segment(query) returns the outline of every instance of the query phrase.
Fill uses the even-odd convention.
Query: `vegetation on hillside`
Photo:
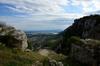
[[[63,61],[66,57],[64,55],[58,54],[54,52],[50,52],[49,55],[49,58],[48,58],[47,56],[44,56],[38,53],[40,52],[37,51],[31,52],[33,51],[25,52],[24,52],[18,49],[13,49],[5,47],[4,45],[0,43],[0,66],[31,66],[37,62],[38,61],[42,63],[45,63],[50,64],[46,61],[48,60],[50,60],[48,59],[50,58],[55,60],[58,61]]]

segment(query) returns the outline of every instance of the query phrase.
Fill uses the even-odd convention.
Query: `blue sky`
[[[99,11],[100,13],[100,0],[0,0],[0,20],[1,22],[5,22],[10,25],[16,27],[17,29],[26,30],[63,30],[72,24],[74,19],[79,18],[86,15],[95,14],[100,14]]]

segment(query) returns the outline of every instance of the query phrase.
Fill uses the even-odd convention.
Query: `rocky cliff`
[[[87,66],[99,66],[100,64],[100,51],[99,53],[100,49],[100,41],[99,40],[89,39],[81,39],[77,37],[71,37],[70,42],[71,40],[71,50],[70,54],[73,59],[74,60],[79,61],[81,63],[87,64]]]
[[[72,55],[73,60],[76,60],[83,63],[90,64],[87,66],[96,66],[100,65],[99,62],[100,64],[100,51],[99,53],[100,49],[100,35],[99,37],[100,33],[100,15],[89,15],[91,16],[86,16],[79,19],[75,19],[73,24],[69,27],[59,34],[60,36],[61,34],[63,38],[62,41],[60,51],[61,53],[68,54]],[[71,39],[73,36],[75,40]]]
[[[100,28],[99,30],[100,26],[100,15],[92,15],[90,16],[86,16],[79,19],[75,19],[73,24],[71,26],[64,30],[63,35],[64,37],[68,38],[72,36],[79,36],[81,38],[85,38],[83,39],[87,38],[100,39],[99,34],[100,36]]]
[[[3,23],[0,23],[0,42],[4,44],[8,47],[14,48],[18,48],[24,50],[26,49],[28,45],[27,42],[27,37],[25,33],[23,31],[17,30],[13,27],[7,25]]]
[[[70,43],[68,43],[69,38],[73,36],[76,36],[81,38],[82,39],[95,39],[100,40],[100,35],[99,37],[100,33],[100,15],[89,15],[91,16],[87,16],[77,19],[75,19],[73,24],[66,29],[62,32],[58,35],[60,35],[64,38],[61,40],[63,40],[61,44],[62,44],[62,48],[61,46],[60,50],[61,48],[60,52],[64,52],[62,53],[67,54],[70,50],[69,46],[70,48]]]

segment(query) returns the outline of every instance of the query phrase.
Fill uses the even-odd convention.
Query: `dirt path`
[[[45,49],[41,49],[39,50],[39,54],[40,54],[44,56],[48,56],[49,52],[49,50]]]

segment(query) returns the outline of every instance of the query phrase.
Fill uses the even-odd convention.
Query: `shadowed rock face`
[[[27,43],[27,39],[26,35],[23,31],[17,30],[13,27],[5,25],[1,25],[0,28],[0,42],[5,44],[7,46],[13,48],[18,48],[24,50],[27,48],[28,44]]]
[[[79,36],[81,38],[87,38],[100,39],[99,34],[100,36],[100,15],[92,15],[90,16],[86,16],[82,18],[74,20],[74,23],[69,27],[65,30],[64,29],[63,36],[67,38],[66,39],[71,37],[72,36]]]
[[[83,39],[75,40],[74,38],[75,42],[72,42],[71,45],[71,55],[73,59],[80,62],[88,65],[89,66],[96,66],[100,65],[100,41],[99,40],[89,39]]]
[[[63,52],[67,51],[72,52],[71,55],[72,53],[72,57],[80,62],[85,63],[90,65],[87,66],[91,65],[89,66],[94,66],[92,65],[96,66],[100,65],[99,62],[100,64],[100,51],[99,53],[100,49],[100,41],[99,43],[100,37],[100,15],[92,15],[90,16],[86,16],[82,18],[74,20],[74,23],[69,27],[61,33],[63,37],[63,40],[61,52]],[[73,42],[72,38],[69,43],[68,40],[73,36],[80,37],[80,39],[78,40],[76,40]]]
[[[95,39],[100,40],[100,35],[99,37],[100,33],[100,15],[93,15],[89,16],[86,16],[79,19],[75,19],[73,24],[66,29],[58,35],[62,35],[63,39],[62,40],[63,43],[60,44],[62,45],[60,49],[62,49],[59,51],[64,52],[69,52],[70,51],[69,46],[70,48],[70,44],[68,43],[68,39],[73,36],[76,36],[81,38],[82,39]]]

